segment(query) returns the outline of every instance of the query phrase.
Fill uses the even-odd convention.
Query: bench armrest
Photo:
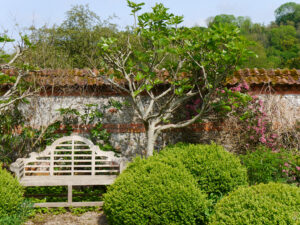
[[[22,177],[20,176],[24,176],[22,175],[24,174],[19,171],[23,169],[22,168],[24,165],[24,161],[23,161],[24,159],[22,158],[20,158],[15,161],[17,162],[12,163],[10,166],[10,170],[15,173],[16,177],[19,179]]]

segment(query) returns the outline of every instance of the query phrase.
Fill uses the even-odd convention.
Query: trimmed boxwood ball
[[[247,185],[247,170],[241,163],[239,158],[233,154],[226,151],[223,147],[213,143],[209,145],[200,145],[179,143],[175,145],[167,147],[155,156],[158,160],[165,162],[175,167],[181,162],[196,179],[201,190],[205,191],[208,194],[224,195],[242,185]]]
[[[134,162],[130,163],[125,171],[116,179],[115,183],[108,188],[108,192],[104,196],[104,204],[103,208],[110,224],[119,225],[124,224],[128,225],[165,224],[179,225],[190,224],[203,224],[206,220],[206,215],[209,205],[206,195],[198,188],[195,180],[191,174],[183,167],[174,168],[162,162],[155,161],[153,157],[146,159],[135,158]]]
[[[210,220],[210,225],[224,225],[231,224],[231,225],[240,224],[300,224],[300,188],[286,184],[276,183],[270,183],[268,184],[261,184],[249,187],[241,187],[219,201],[215,207],[215,213]]]
[[[2,218],[14,214],[18,209],[22,203],[24,199],[23,196],[24,191],[23,187],[19,184],[18,180],[15,178],[9,173],[4,169],[2,169],[2,165],[0,163],[0,218]]]

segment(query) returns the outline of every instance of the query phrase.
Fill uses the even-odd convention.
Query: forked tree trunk
[[[154,146],[158,135],[157,134],[155,131],[155,129],[154,125],[150,124],[146,126],[145,125],[146,131],[147,142],[146,145],[147,145],[146,150],[146,157],[152,156],[154,152]]]

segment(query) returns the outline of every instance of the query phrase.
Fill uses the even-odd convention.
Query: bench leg
[[[72,203],[72,185],[68,185],[68,203]]]

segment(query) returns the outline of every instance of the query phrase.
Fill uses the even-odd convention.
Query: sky
[[[123,28],[127,25],[133,25],[133,19],[130,15],[130,10],[127,6],[127,0],[0,0],[0,33],[6,30],[10,36],[14,36],[20,32],[24,27],[28,27],[32,25],[39,27],[46,24],[50,26],[54,24],[60,24],[65,18],[65,12],[69,10],[73,5],[82,4],[88,4],[91,10],[93,11],[103,19],[105,19],[112,15],[119,17],[112,21],[120,26],[118,28]],[[249,16],[253,22],[262,23],[266,25],[275,20],[274,13],[275,9],[281,5],[290,1],[284,0],[144,0],[145,4],[145,10],[149,10],[156,2],[163,3],[166,7],[170,8],[170,12],[175,14],[184,16],[184,25],[189,26],[199,25],[200,26],[206,26],[206,18],[220,14],[232,14],[236,16]],[[300,0],[289,0],[300,4]],[[134,0],[134,2],[143,2],[139,0]]]

